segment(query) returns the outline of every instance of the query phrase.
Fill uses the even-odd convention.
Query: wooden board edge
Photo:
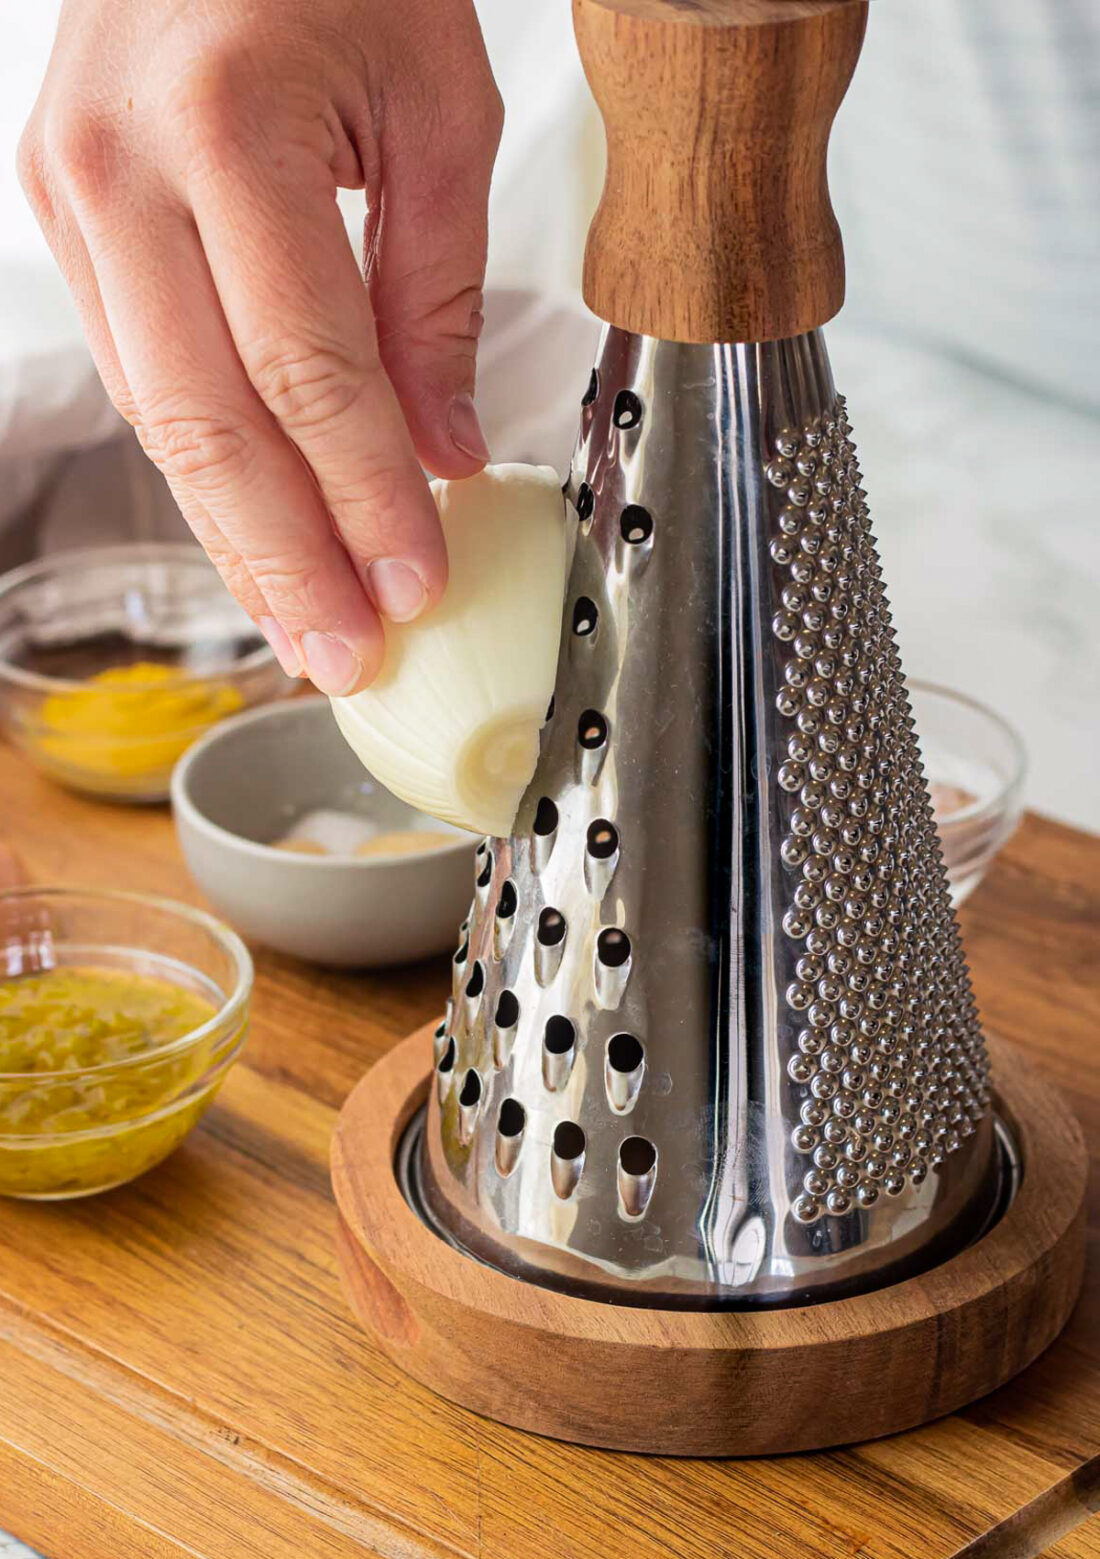
[[[526,1284],[480,1264],[445,1245],[407,1206],[392,1169],[401,1133],[427,1093],[431,1024],[399,1045],[366,1076],[345,1104],[333,1143],[333,1184],[340,1216],[339,1257],[345,1290],[356,1314],[391,1358],[424,1385],[485,1415],[531,1431],[610,1448],[684,1455],[761,1455],[814,1449],[892,1434],[955,1410],[1000,1386],[1034,1360],[1058,1335],[1073,1309],[1083,1276],[1086,1157],[1080,1130],[1060,1095],[1011,1048],[995,1043],[1000,1106],[1017,1135],[1026,1171],[1013,1207],[983,1239],[927,1273],[866,1295],[796,1309],[750,1312],[686,1312],[606,1305]]]

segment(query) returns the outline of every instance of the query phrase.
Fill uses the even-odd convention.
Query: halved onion
[[[558,477],[552,468],[509,464],[489,467],[468,480],[432,482],[449,555],[449,583],[439,607],[409,625],[386,624],[386,658],[372,687],[350,697],[331,700],[335,716],[346,739],[369,771],[391,791],[423,812],[478,833],[507,836],[538,759],[540,731],[554,690],[567,566],[566,509]]]

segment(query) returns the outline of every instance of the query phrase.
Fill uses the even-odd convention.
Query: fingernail
[[[363,674],[363,664],[349,646],[334,636],[323,632],[309,631],[301,636],[301,645],[309,677],[320,691],[332,697],[345,696],[355,690]]]
[[[284,673],[291,678],[301,676],[302,668],[300,659],[284,629],[273,617],[267,616],[257,620],[257,625],[273,651]]]
[[[423,582],[414,570],[402,561],[394,559],[377,559],[368,566],[368,579],[374,602],[382,615],[394,622],[408,622],[418,616],[426,604],[427,594]]]
[[[449,429],[453,443],[464,453],[481,462],[487,462],[490,458],[490,453],[480,426],[472,397],[468,394],[459,394],[452,402],[449,421]]]

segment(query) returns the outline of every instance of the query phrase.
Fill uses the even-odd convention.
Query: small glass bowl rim
[[[204,564],[214,578],[219,576],[202,549],[185,542],[141,542],[69,549],[31,560],[0,575],[0,608],[29,582],[59,568],[126,563]],[[0,656],[0,679],[20,687],[45,694],[65,692],[100,692],[107,697],[117,690],[108,687],[100,688],[87,680],[55,677],[18,667]],[[178,684],[207,682],[218,677],[238,676],[275,663],[275,654],[268,644],[264,643],[239,659],[206,667],[191,674],[183,667]],[[160,682],[136,683],[127,685],[127,693],[164,687]]]
[[[981,717],[985,721],[996,728],[1005,739],[1012,756],[1012,772],[987,796],[978,798],[964,806],[936,820],[940,830],[962,823],[970,823],[1003,810],[1012,797],[1019,794],[1026,778],[1028,759],[1026,746],[1018,731],[1001,715],[976,698],[939,683],[919,678],[905,678],[908,692],[931,694]],[[918,744],[922,733],[918,723],[916,732]],[[930,779],[926,771],[926,783]]]
[[[0,1070],[0,1087],[21,1083],[73,1082],[124,1071],[129,1067],[176,1057],[224,1028],[235,1034],[246,1016],[254,981],[254,962],[242,939],[226,924],[205,911],[163,896],[125,890],[80,888],[55,884],[26,884],[0,891],[0,905],[14,901],[39,899],[96,901],[158,910],[206,932],[231,961],[234,973],[233,988],[211,1017],[164,1046],[129,1057],[75,1070],[8,1072]],[[6,976],[0,983],[8,983]]]

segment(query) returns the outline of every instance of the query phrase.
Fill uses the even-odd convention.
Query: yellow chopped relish
[[[171,1046],[213,1018],[217,1009],[210,1000],[167,980],[116,969],[72,966],[0,982],[0,1194],[60,1197],[103,1189],[134,1177],[167,1155],[180,1142],[209,1103],[221,1071],[207,1082],[215,1036],[172,1052]]]

